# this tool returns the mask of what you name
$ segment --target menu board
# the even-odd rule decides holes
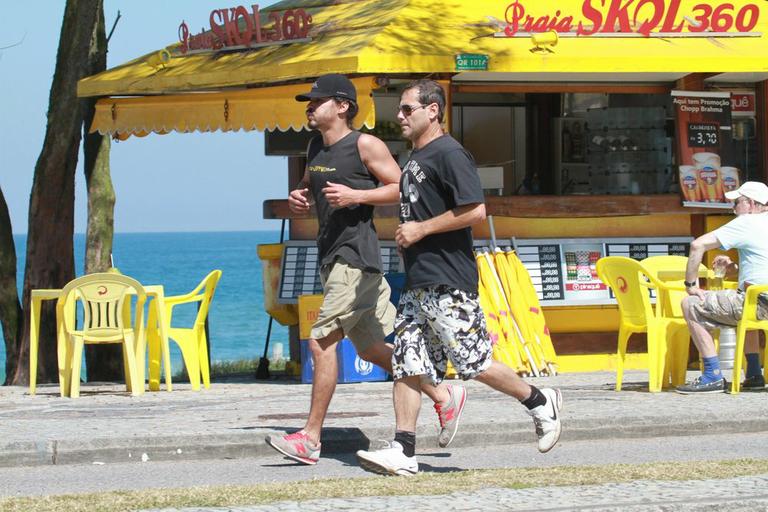
[[[317,243],[313,241],[286,241],[284,245],[281,267],[281,275],[278,302],[283,303],[296,303],[299,295],[322,294],[322,286],[320,279]],[[382,272],[387,273],[401,271],[400,258],[394,242],[381,242]]]
[[[281,275],[278,299],[278,303],[297,303],[299,295],[319,294],[323,292],[319,274],[318,251],[316,241],[286,241],[284,245],[281,267]],[[380,241],[380,247],[383,273],[404,272],[396,245],[393,241]],[[473,246],[475,250],[491,246],[490,240],[473,240]],[[511,247],[512,243],[508,240],[499,241],[499,247]]]
[[[638,260],[657,255],[687,255],[692,237],[669,237],[667,238],[621,239],[535,239],[517,240],[515,245],[517,253],[530,275],[540,301],[545,305],[587,305],[616,303],[609,289],[597,276],[596,267],[597,260],[604,256],[625,256]]]

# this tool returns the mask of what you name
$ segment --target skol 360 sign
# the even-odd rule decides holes
[[[272,25],[263,28],[258,5],[252,5],[250,11],[243,6],[212,10],[209,17],[210,31],[203,30],[197,35],[191,34],[185,21],[180,24],[178,32],[181,44],[179,50],[183,54],[193,51],[229,49],[241,49],[268,44],[280,44],[306,38],[312,26],[312,17],[302,9],[293,9],[269,12],[267,18]]]
[[[530,13],[521,0],[508,4],[505,13],[506,28],[498,36],[507,37],[523,36],[533,32],[544,32],[573,33],[578,36],[642,36],[649,37],[655,33],[663,33],[665,37],[694,37],[698,35],[712,36],[738,33],[743,36],[747,35],[759,37],[760,33],[750,33],[757,25],[761,11],[757,4],[748,4],[736,6],[732,3],[698,3],[685,13],[681,9],[681,0],[584,0],[581,9],[581,21],[575,23],[574,16],[559,10],[543,15]],[[531,1],[531,7],[535,6],[535,2]]]

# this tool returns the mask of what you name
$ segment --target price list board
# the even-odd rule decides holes
[[[598,258],[609,255],[630,257],[639,260],[652,256],[663,255],[676,255],[687,256],[691,239],[687,237],[674,237],[672,238],[620,239],[535,239],[516,240],[516,251],[530,275],[539,299],[545,305],[595,305],[616,303],[608,287],[597,277],[596,266]]]
[[[401,272],[405,271],[401,267],[401,262],[395,242],[380,242],[381,248],[382,271],[384,274],[391,273]]]
[[[525,245],[521,243],[517,249],[518,256],[528,270],[540,300],[544,301],[563,300],[564,296],[562,269],[562,263],[560,255],[560,246],[555,244]]]
[[[278,302],[283,303],[296,303],[300,295],[322,294],[322,285],[320,281],[318,249],[315,241],[287,241],[285,245],[282,258]],[[381,242],[381,249],[382,269],[383,273],[400,272],[400,258],[394,242]]]
[[[299,295],[305,295],[322,293],[318,268],[318,250],[315,242],[287,242],[284,247],[281,266],[280,292],[277,301],[284,303],[295,303]]]
[[[623,256],[638,260],[653,256],[666,255],[672,255],[687,256],[690,248],[690,238],[685,238],[681,237],[674,239],[667,239],[661,242],[635,241],[611,241],[606,244],[606,255],[613,256]]]

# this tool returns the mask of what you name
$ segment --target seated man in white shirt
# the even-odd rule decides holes
[[[702,375],[692,382],[677,388],[677,392],[685,394],[723,392],[726,388],[726,382],[721,373],[719,360],[710,331],[723,326],[735,326],[743,314],[744,292],[751,284],[768,284],[768,205],[768,186],[759,182],[746,182],[738,189],[725,194],[727,199],[734,201],[734,213],[738,216],[722,227],[701,236],[692,242],[687,266],[685,284],[688,295],[682,302],[684,316],[688,324],[692,338],[703,360]],[[714,268],[724,267],[730,272],[738,271],[739,288],[714,291],[704,291],[698,287],[698,268],[706,251],[717,248],[738,250],[740,264],[736,265],[729,257],[723,255],[716,257],[713,263]],[[745,353],[747,361],[746,379],[742,385],[743,390],[764,389],[765,384],[759,361],[757,331],[748,332],[745,344]],[[761,294],[758,306],[758,319],[768,319],[768,294]],[[732,378],[741,378],[738,374]]]

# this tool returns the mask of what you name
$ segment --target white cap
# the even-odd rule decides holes
[[[762,182],[748,181],[741,185],[738,189],[731,191],[725,193],[725,197],[733,202],[740,197],[743,196],[764,205],[768,204],[768,186]]]

